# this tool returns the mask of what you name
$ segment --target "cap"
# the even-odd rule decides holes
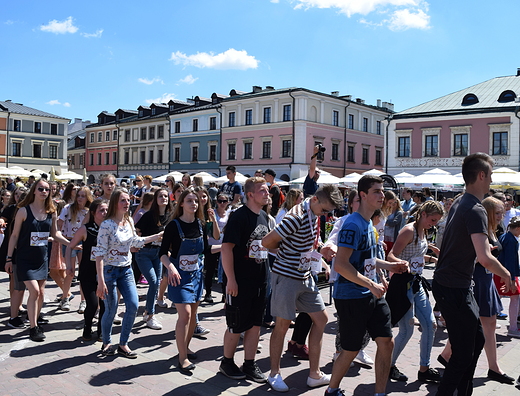
[[[264,173],[264,174],[268,174],[274,177],[276,177],[276,172],[274,170],[270,169],[266,169]]]

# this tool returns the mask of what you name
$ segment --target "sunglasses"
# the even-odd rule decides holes
[[[219,202],[220,204],[230,202],[227,200],[217,200],[218,204]]]
[[[46,192],[50,191],[50,188],[38,187],[38,189],[37,187],[38,191],[42,192]]]

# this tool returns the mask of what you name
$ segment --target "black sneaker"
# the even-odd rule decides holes
[[[440,382],[442,378],[440,374],[437,370],[432,368],[428,368],[425,372],[418,371],[418,380],[424,382]]]
[[[264,383],[268,382],[266,377],[261,371],[257,365],[255,361],[251,364],[246,364],[246,363],[242,366],[241,371],[245,374],[246,378],[255,382],[260,383]]]
[[[8,324],[9,327],[18,329],[22,329],[26,328],[26,326],[23,320],[19,316],[11,319],[9,319]]]
[[[45,335],[39,326],[34,326],[36,327],[30,328],[30,339],[33,341],[43,341],[46,337]]]
[[[224,361],[222,361],[219,368],[219,371],[227,377],[232,379],[239,380],[244,379],[247,377],[246,376],[238,367],[233,361],[231,363],[227,363]]]
[[[391,366],[390,372],[389,374],[389,378],[393,380],[398,381],[406,382],[408,379],[408,377],[399,371],[399,369],[395,366]]]
[[[45,318],[40,314],[38,317],[37,322],[38,325],[44,325],[49,323],[49,320]]]
[[[83,331],[82,338],[84,341],[91,341],[92,339],[92,330],[89,328],[84,327]]]
[[[203,301],[207,303],[212,304],[214,303],[214,299],[213,298],[210,294],[206,294]]]

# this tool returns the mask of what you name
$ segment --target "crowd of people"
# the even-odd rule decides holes
[[[282,375],[281,360],[289,327],[295,327],[286,348],[294,357],[309,361],[307,384],[310,388],[324,386],[326,395],[344,395],[339,385],[354,359],[375,366],[375,396],[385,395],[388,380],[407,381],[409,377],[397,368],[398,359],[413,334],[416,319],[422,327],[417,369],[418,381],[439,383],[437,395],[471,395],[474,369],[482,348],[486,352],[489,379],[513,385],[515,380],[500,369],[496,348],[497,317],[509,317],[509,337],[520,338],[517,322],[520,290],[519,240],[520,236],[520,212],[514,208],[512,195],[489,191],[493,162],[487,154],[477,153],[465,158],[462,169],[467,191],[459,197],[435,200],[428,191],[404,190],[400,201],[396,192],[383,189],[383,180],[376,176],[362,176],[356,189],[341,192],[336,185],[318,185],[319,173],[314,155],[302,190],[294,188],[284,191],[276,182],[274,170],[259,170],[242,185],[235,180],[236,169],[231,165],[225,170],[229,180],[218,188],[212,183],[207,189],[201,179],[185,173],[178,183],[170,175],[162,186],[153,186],[152,176],[138,176],[132,185],[117,185],[114,175],[104,175],[98,185],[59,184],[43,178],[22,183],[8,178],[1,194],[0,221],[1,228],[0,265],[10,275],[10,328],[28,329],[32,341],[45,341],[44,325],[49,321],[42,313],[46,282],[50,278],[60,287],[59,310],[71,311],[75,279],[79,280],[79,311],[84,317],[83,340],[100,340],[102,357],[118,354],[133,360],[139,355],[128,346],[138,307],[137,283],[148,285],[143,320],[151,330],[163,329],[156,315],[156,306],[167,307],[166,296],[176,308],[175,338],[178,352],[178,370],[189,374],[196,368],[197,353],[190,348],[192,337],[209,332],[200,325],[197,312],[200,302],[215,303],[212,288],[221,283],[227,330],[223,336],[223,356],[219,371],[231,379],[268,383],[278,393],[290,390]],[[319,273],[332,283],[338,326],[332,374],[323,373],[320,366],[322,338],[329,319],[317,284]],[[272,328],[269,347],[270,371],[264,374],[255,362],[261,326]],[[443,376],[431,366],[431,353],[436,327],[446,327],[450,339],[437,359],[445,368]],[[245,356],[241,367],[235,363],[236,349],[242,336]],[[363,350],[372,338],[378,350],[374,360]],[[425,266],[435,266],[433,282],[422,275]],[[501,296],[510,297],[509,314],[503,313]],[[122,296],[124,303],[123,321],[118,321],[117,310]],[[113,325],[121,325],[118,343],[112,339]],[[436,305],[429,303],[432,292]]]

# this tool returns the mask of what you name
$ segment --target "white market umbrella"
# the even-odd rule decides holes
[[[244,176],[244,175],[237,171],[235,177],[235,181],[239,182],[240,184],[244,184],[248,177]],[[228,181],[228,179],[226,175],[224,175],[222,176],[217,178],[213,180],[214,182],[218,184],[222,184]]]
[[[492,185],[495,186],[520,186],[520,173],[508,168],[502,167],[493,170],[492,177]]]
[[[323,170],[320,170],[320,176],[317,181],[318,185],[327,184],[339,184],[341,179]],[[302,184],[304,183],[307,176],[307,175],[298,178],[290,181],[289,183],[292,184]]]
[[[402,172],[398,174],[394,176],[393,176],[397,181],[399,184],[403,184],[407,181],[414,178],[416,176],[406,172]]]
[[[172,176],[177,184],[177,182],[181,182],[183,174],[183,173],[177,171],[173,171],[169,173],[155,178],[153,178],[153,182],[160,183],[165,183],[166,179],[168,176]]]
[[[218,178],[214,175],[203,171],[204,172],[199,172],[190,177],[193,179],[193,177],[198,176],[202,178],[204,184],[208,184],[209,182],[213,182]]]
[[[353,172],[339,179],[339,182],[345,185],[352,186],[358,185],[357,184],[362,175],[356,172]]]
[[[363,172],[363,175],[370,175],[379,176],[384,174],[385,173],[381,171],[376,169],[371,169],[371,170]]]
[[[448,172],[441,169],[436,168],[431,170],[427,171],[420,175],[409,179],[404,182],[405,186],[410,187],[439,187],[446,186],[452,188],[457,185],[460,185],[460,179],[455,177]]]
[[[81,180],[83,179],[83,175],[70,171],[66,171],[60,175],[55,176],[57,180]]]

